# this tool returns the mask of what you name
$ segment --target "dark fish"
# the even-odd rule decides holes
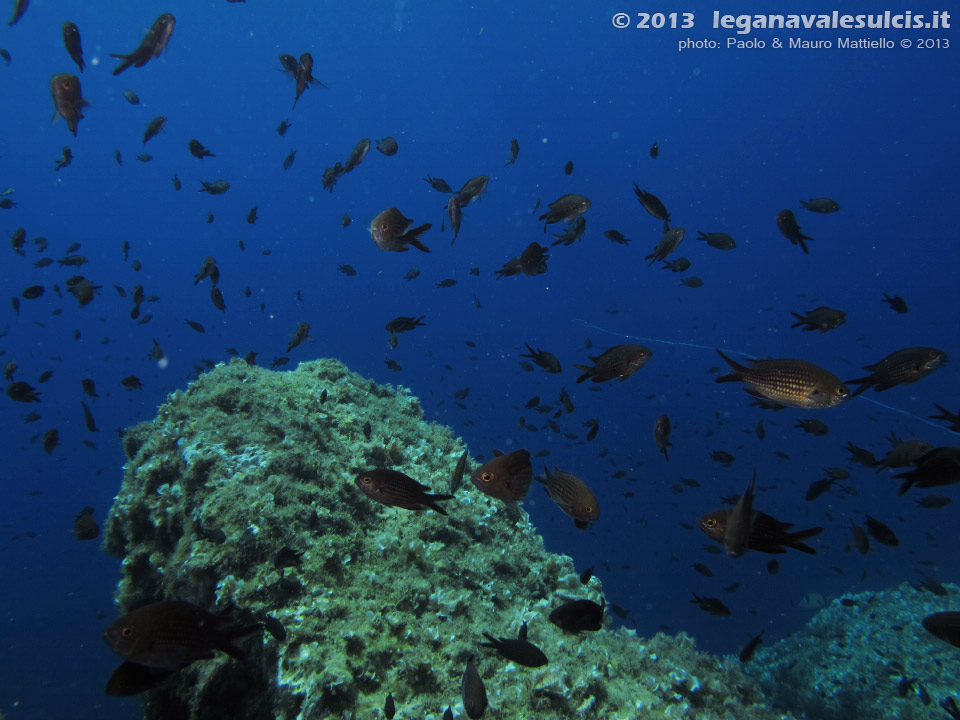
[[[691,276],[681,280],[681,285],[686,287],[695,288],[703,287],[703,283],[702,279],[696,276]]]
[[[43,438],[43,447],[46,453],[50,454],[59,444],[59,432],[55,427],[46,432]]]
[[[198,322],[187,319],[183,322],[188,326],[195,331],[199,333],[205,333],[205,329],[203,325]]]
[[[74,534],[77,540],[83,541],[95,539],[99,537],[100,532],[98,524],[94,516],[94,507],[86,506],[75,517],[75,521],[73,529]]]
[[[670,220],[670,215],[661,200],[651,193],[641,190],[635,182],[633,188],[636,195],[643,208],[653,217],[663,221],[666,225]],[[665,230],[669,229],[665,225]]]
[[[22,291],[21,296],[25,299],[36,299],[40,297],[44,294],[45,290],[43,286],[30,286]]]
[[[342,175],[351,171],[360,165],[366,156],[371,146],[371,141],[366,138],[362,138],[357,144],[352,151],[342,169]]]
[[[894,532],[885,524],[867,514],[865,523],[866,529],[870,536],[882,544],[891,547],[899,546],[899,540]]]
[[[529,352],[526,354],[521,354],[520,357],[530,358],[535,364],[550,373],[556,374],[561,372],[561,364],[558,358],[552,353],[538,349],[534,350],[528,343],[526,347]]]
[[[505,162],[505,166],[510,165],[514,163],[518,155],[520,149],[518,140],[516,138],[512,138],[510,145],[510,158]]]
[[[122,379],[121,383],[125,389],[130,390],[136,389],[141,390],[143,389],[143,385],[139,378],[135,376],[131,375]]]
[[[854,546],[860,554],[867,554],[870,550],[870,545],[869,538],[865,530],[851,521],[850,525],[853,538]]]
[[[342,264],[338,266],[338,270],[344,274],[348,276],[356,276],[357,272],[355,268],[348,264]]]
[[[867,467],[876,467],[880,462],[876,458],[873,452],[855,445],[849,440],[845,448],[851,455],[852,460]]]
[[[655,262],[663,260],[677,249],[682,242],[685,236],[685,231],[683,228],[675,227],[666,230],[658,243],[652,252],[643,258],[650,261],[647,266],[651,266]]]
[[[0,48],[0,56],[5,62],[8,66],[10,64],[12,59],[9,51],[4,48]]]
[[[116,161],[118,165],[123,165],[122,155],[119,149],[114,150],[114,156]]]
[[[234,641],[262,629],[260,624],[246,625],[237,624],[227,617],[214,615],[187,601],[168,600],[153,603],[139,608],[118,619],[104,631],[104,638],[113,651],[128,661],[149,667],[174,670],[194,661],[214,657],[213,650],[220,650],[241,661],[247,660],[243,651],[233,645]]]
[[[167,121],[166,116],[159,116],[150,121],[150,122],[146,128],[143,138],[143,144],[145,144],[159,133],[164,127]]]
[[[779,571],[779,562],[775,559],[771,559],[766,565],[767,572],[771,575],[776,575]]]
[[[807,502],[811,502],[829,490],[838,481],[830,478],[825,478],[812,483],[808,488],[805,495],[805,499]]]
[[[217,195],[222,194],[228,191],[230,187],[230,182],[223,180],[218,180],[213,183],[200,180],[202,187],[198,192],[206,192],[212,195]]]
[[[785,209],[780,211],[777,215],[776,221],[782,235],[794,244],[799,244],[805,253],[810,253],[805,241],[814,239],[803,234],[793,212],[789,209]]]
[[[488,176],[483,175],[470,178],[456,194],[459,205],[463,208],[470,204],[473,200],[479,198],[486,190],[489,180]]]
[[[283,162],[282,166],[284,170],[289,170],[292,166],[294,162],[295,158],[296,150],[291,150],[289,154],[285,158]]]
[[[573,161],[571,160],[566,163],[564,167],[564,174],[568,176],[572,174],[574,167]]]
[[[248,224],[255,224],[258,219],[258,213],[257,215],[258,206],[253,206],[249,212],[246,220]]]
[[[81,403],[86,427],[89,432],[98,432],[98,428],[96,426],[95,420],[89,408],[83,400]]]
[[[564,411],[568,413],[573,413],[575,409],[571,398],[567,391],[562,387],[558,400],[563,407]]]
[[[178,191],[182,188],[182,184],[177,175],[175,174],[171,179],[175,190]]]
[[[755,359],[749,368],[729,358],[718,349],[718,354],[733,368],[733,373],[716,378],[716,382],[742,382],[746,383],[745,391],[754,396],[777,402],[786,406],[807,409],[829,408],[837,405],[849,398],[850,394],[846,386],[832,373],[812,363],[797,359]]]
[[[796,425],[793,427],[801,428],[808,433],[817,436],[826,436],[829,432],[829,427],[824,423],[817,419],[798,419]]]
[[[799,321],[790,326],[794,328],[803,326],[803,331],[813,331],[817,330],[823,332],[838,328],[846,322],[846,315],[844,311],[831,308],[827,306],[820,306],[811,311],[807,311],[802,315],[794,312],[790,313]]]
[[[289,123],[285,118],[280,124],[277,129],[278,135],[283,136],[286,134],[287,130],[291,127],[291,123]]]
[[[422,322],[425,316],[413,317],[399,316],[386,324],[385,329],[391,333],[398,333],[407,332],[413,330],[417,327],[423,326],[427,323]]]
[[[839,204],[835,201],[829,198],[815,198],[807,201],[800,200],[801,206],[810,211],[822,214],[827,214],[837,212],[840,208]]]
[[[136,155],[136,159],[141,162],[150,162],[153,158],[152,154],[146,153]]]
[[[442,193],[453,193],[452,189],[448,183],[444,180],[439,178],[434,178],[428,175],[424,180],[426,182],[435,190]]]
[[[706,596],[700,596],[694,593],[691,602],[712,615],[722,617],[731,615],[731,611],[720,599]]]
[[[172,14],[164,13],[157,18],[137,48],[131,53],[126,55],[120,54],[111,54],[111,56],[122,60],[121,64],[113,70],[113,75],[118,75],[131,66],[142,67],[151,59],[160,57],[167,45],[174,29],[176,21]]]
[[[369,227],[372,239],[380,250],[395,252],[407,252],[410,245],[425,253],[429,253],[431,251],[418,238],[433,226],[430,222],[412,229],[413,221],[407,218],[394,206],[383,211],[374,218]]]
[[[615,243],[627,245],[631,242],[631,239],[625,237],[623,234],[616,230],[611,229],[603,232],[604,236],[608,239]]]
[[[443,717],[442,715],[442,720],[454,720],[454,716],[451,707],[447,706],[449,707],[444,711]]]
[[[82,98],[81,86],[78,76],[62,73],[53,76],[51,80],[51,92],[55,108],[55,117],[59,115],[64,118],[71,133],[76,137],[78,123],[84,116],[81,110],[89,104]]]
[[[38,378],[38,383],[45,383],[49,381],[53,376],[53,371],[47,370],[42,373]]]
[[[733,508],[726,516],[726,526],[724,531],[723,542],[728,555],[735,558],[741,556],[748,548],[755,516],[753,505],[755,494],[756,470],[754,469],[752,480]]]
[[[629,344],[622,344],[611,347],[599,356],[590,356],[590,360],[594,363],[593,367],[576,364],[573,366],[584,373],[575,382],[580,383],[590,378],[595,383],[604,382],[616,378],[622,382],[644,366],[652,355],[652,351],[644,346]]]
[[[351,223],[351,219],[349,215],[350,214],[345,213],[342,218],[341,223],[342,227],[344,228],[348,227]]]
[[[739,651],[739,659],[741,663],[746,663],[751,660],[757,648],[762,642],[764,631],[761,631],[759,634],[750,639],[744,647]]]
[[[451,229],[455,232],[451,242],[451,247],[457,238],[461,226],[462,216],[461,207],[457,195],[453,195],[448,199],[447,210],[447,215]]]
[[[447,516],[446,512],[437,502],[452,499],[454,495],[440,494],[429,494],[430,489],[401,472],[387,469],[374,469],[358,474],[354,483],[370,498],[384,505],[412,510],[423,510],[428,508]]]
[[[765,430],[762,419],[758,421],[758,422],[755,428],[755,434],[758,440],[762,440],[765,439]]]
[[[545,478],[537,477],[538,481],[544,483],[546,493],[560,509],[574,520],[575,526],[579,529],[586,529],[590,523],[596,521],[599,517],[599,506],[595,495],[586,483],[577,476],[559,469],[555,466],[552,473],[545,468]]]
[[[284,72],[295,77],[298,65],[297,58],[289,54],[280,54],[279,58]]]
[[[102,286],[93,285],[90,280],[82,276],[73,276],[66,281],[69,291],[77,300],[81,306],[85,306],[89,304],[99,292]]]
[[[392,136],[388,136],[376,142],[376,147],[378,151],[387,156],[395,155],[398,151],[398,143]]]
[[[934,636],[959,648],[960,648],[960,612],[954,611],[945,611],[931,614],[923,619],[922,624],[925,629]]]
[[[908,311],[908,307],[905,301],[902,297],[898,296],[891,297],[884,293],[881,301],[888,303],[892,310],[900,314],[906,314]]]
[[[324,84],[313,77],[312,73],[314,61],[311,53],[305,52],[300,57],[295,70],[294,74],[296,85],[296,91],[295,100],[293,106],[295,109],[297,102],[305,90],[311,86],[311,83],[315,83],[322,88],[327,88]],[[284,62],[284,56],[281,56],[281,62]]]
[[[77,65],[81,73],[84,69],[85,63],[82,56],[83,52],[80,33],[77,25],[71,22],[65,22],[62,27],[62,33],[64,44],[71,58]]]
[[[583,195],[573,194],[566,194],[549,204],[549,211],[538,218],[544,221],[544,232],[546,232],[546,225],[564,221],[569,221],[581,215],[589,209],[591,205],[590,200]]]
[[[132,696],[149,690],[157,686],[174,674],[175,670],[153,668],[126,661],[116,668],[109,679],[105,691],[106,696]]]
[[[81,379],[81,384],[83,392],[87,395],[94,398],[98,398],[99,396],[96,391],[95,384],[93,380],[88,378]]]
[[[190,139],[188,146],[191,155],[199,159],[203,159],[205,157],[215,157],[214,154],[196,139]]]
[[[659,149],[658,142],[654,142],[649,151],[650,156],[655,159],[659,156]]]
[[[136,92],[130,89],[123,90],[123,96],[127,101],[129,103],[133,105],[137,105],[141,102]]]
[[[471,657],[467,663],[462,679],[461,687],[464,710],[469,718],[476,720],[482,717],[488,705],[487,697],[484,684]]]
[[[524,638],[513,639],[509,638],[496,638],[485,632],[483,634],[490,642],[480,643],[481,647],[493,648],[505,658],[525,667],[541,667],[548,664],[548,659],[541,649]]]
[[[932,449],[915,461],[915,469],[895,475],[892,477],[905,479],[899,490],[897,495],[903,495],[914,485],[920,488],[942,487],[960,482],[960,448],[943,446]]]
[[[674,272],[685,272],[691,265],[690,261],[686,258],[681,257],[673,261],[665,261],[661,269],[668,269]]]
[[[949,430],[960,433],[960,410],[956,413],[952,413],[937,403],[933,403],[935,407],[940,413],[939,415],[928,416],[932,419],[943,420],[950,423]]]
[[[696,563],[691,567],[695,570],[700,574],[706,577],[712,577],[713,574],[709,567],[704,564],[700,563]]]
[[[224,299],[222,293],[218,287],[212,287],[210,293],[211,300],[214,306],[219,310],[225,312],[225,304]]]
[[[435,284],[435,286],[439,288],[447,288],[452,287],[456,285],[456,280],[451,278],[446,278]]]
[[[568,225],[567,229],[562,233],[553,235],[558,239],[551,244],[555,246],[560,244],[569,245],[580,240],[586,229],[586,219],[581,216],[573,219]]]
[[[15,0],[13,14],[11,19],[7,25],[11,26],[15,25],[23,16],[27,9],[30,0]]]
[[[792,532],[793,523],[784,523],[762,512],[754,511],[753,523],[747,543],[747,549],[772,554],[783,554],[788,547],[810,554],[816,554],[815,550],[801,541],[817,535],[823,531],[823,527],[816,527],[801,531]],[[699,518],[698,526],[707,536],[716,541],[723,543],[726,535],[726,528],[730,509],[723,508]]]
[[[586,599],[575,600],[565,603],[552,610],[548,620],[565,632],[575,634],[585,631],[598,631],[602,629],[605,604],[605,598],[602,598],[601,605]]]
[[[8,397],[15,401],[27,403],[40,401],[39,396],[42,394],[38,392],[32,386],[25,382],[21,381],[10,383],[6,390]]]
[[[393,720],[396,710],[395,703],[391,693],[388,693],[384,706],[383,710],[385,717],[389,720]]]
[[[524,501],[533,476],[529,452],[523,448],[507,454],[494,450],[495,457],[474,470],[471,476],[472,484],[485,494],[511,505]]]
[[[875,384],[875,392],[885,391],[897,385],[913,383],[927,376],[947,360],[947,354],[935,348],[927,347],[910,347],[893,352],[875,364],[863,366],[864,369],[871,371],[870,375],[846,381],[848,384],[859,383],[859,387],[852,393],[856,396]]]
[[[736,248],[736,242],[730,235],[721,232],[705,233],[702,231],[698,231],[698,239],[707,242],[707,244],[719,250],[731,250]]]
[[[302,557],[304,552],[294,550],[288,546],[284,546],[275,554],[273,563],[274,568],[282,572],[287,568],[295,568],[300,569],[302,566]]]
[[[591,566],[583,571],[579,576],[579,580],[582,585],[588,585],[590,580],[593,576],[593,567]]]
[[[299,322],[285,352],[288,353],[294,348],[300,345],[305,340],[309,338],[310,324],[306,322]]]
[[[664,456],[667,461],[669,461],[668,451],[666,450],[673,444],[669,441],[671,429],[670,418],[665,414],[661,414],[656,421],[654,431],[654,436],[656,444],[659,450]]]
[[[464,450],[459,459],[451,475],[450,488],[450,493],[455,494],[462,482],[469,456],[469,452]]]

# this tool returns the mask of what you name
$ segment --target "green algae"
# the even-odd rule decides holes
[[[466,485],[445,505],[451,517],[375,505],[353,485],[358,470],[384,466],[402,471],[442,493],[465,446],[445,427],[424,422],[418,401],[405,390],[374,384],[330,359],[301,364],[296,371],[277,373],[236,360],[218,367],[169,397],[154,421],[129,428],[123,442],[128,459],[123,482],[105,528],[104,548],[124,559],[116,596],[121,612],[159,597],[187,599],[211,610],[232,610],[246,621],[274,617],[286,630],[285,641],[266,635],[252,642],[247,665],[223,656],[189,665],[168,684],[143,696],[146,718],[379,718],[387,692],[392,692],[400,717],[438,719],[449,704],[461,718],[460,679],[468,657],[475,656],[490,699],[489,718],[630,718],[767,719],[791,717],[767,709],[759,691],[739,670],[697,650],[686,635],[640,639],[624,628],[572,636],[547,621],[551,608],[573,598],[601,599],[602,585],[596,577],[582,587],[569,557],[548,553],[523,510],[511,511]],[[478,646],[483,632],[514,637],[522,621],[529,623],[529,636],[551,659],[545,668],[521,668]],[[279,570],[272,561],[283,546],[303,552],[300,567]],[[225,542],[209,541],[203,531],[223,530]]]

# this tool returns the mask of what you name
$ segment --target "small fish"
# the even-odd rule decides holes
[[[666,224],[670,222],[670,215],[663,203],[658,197],[642,189],[634,182],[633,188],[638,200],[646,211],[653,217],[665,223],[665,232],[668,228]]]
[[[765,428],[763,424],[763,420],[761,418],[755,427],[755,434],[758,440],[764,440],[766,435]]]
[[[615,243],[619,244],[628,245],[631,241],[631,239],[627,238],[619,231],[611,229],[603,232],[603,235],[608,239]]]
[[[461,226],[462,216],[461,207],[457,195],[451,195],[448,201],[447,210],[447,217],[450,224],[450,228],[454,231],[454,235],[451,241],[451,247],[457,238]]]
[[[801,428],[806,432],[815,436],[826,436],[829,432],[829,427],[823,422],[817,419],[798,419],[796,424],[793,427]]]
[[[804,331],[815,331],[826,332],[830,330],[838,328],[846,322],[846,314],[844,311],[831,308],[827,306],[820,306],[811,311],[807,311],[802,315],[794,312],[790,313],[799,321],[791,325],[792,328],[801,327],[802,325]]]
[[[579,578],[581,585],[588,585],[590,580],[593,576],[593,567],[591,566],[583,571],[580,575]]]
[[[411,331],[418,327],[427,325],[423,322],[424,316],[414,317],[398,316],[386,324],[385,329],[389,332],[395,334]]]
[[[540,648],[523,638],[514,639],[508,638],[496,638],[485,632],[483,634],[490,642],[480,643],[480,646],[495,649],[503,657],[520,665],[533,668],[545,666],[549,662],[547,657]]]
[[[157,18],[137,48],[131,53],[126,55],[120,54],[110,54],[111,56],[122,60],[121,64],[113,70],[113,76],[118,75],[131,66],[138,67],[144,66],[150,59],[157,58],[163,53],[170,39],[176,23],[175,17],[171,14],[165,13]]]
[[[350,217],[349,214],[345,213],[342,218],[341,222],[341,226],[344,228],[348,227],[351,223],[352,222]]]
[[[205,333],[205,329],[203,325],[198,322],[187,319],[183,322],[188,326],[195,331],[199,333]]]
[[[805,254],[810,253],[805,241],[814,239],[803,234],[793,212],[788,209],[784,209],[777,214],[776,221],[782,235],[793,244],[800,245]]]
[[[689,259],[681,257],[673,261],[665,261],[661,269],[668,269],[674,272],[685,272],[691,265]]]
[[[81,110],[89,104],[83,98],[79,78],[74,75],[63,73],[52,76],[51,82],[51,92],[56,111],[55,116],[63,117],[71,133],[76,137],[78,123],[84,116]]]
[[[922,620],[923,627],[930,633],[939,639],[949,643],[956,647],[960,648],[960,612],[954,611],[948,611],[944,612],[939,612],[929,615]]]
[[[374,218],[369,227],[372,239],[380,250],[395,252],[407,252],[410,245],[425,253],[429,253],[430,249],[419,240],[420,236],[432,227],[432,223],[427,223],[412,229],[413,221],[407,218],[394,206],[383,211]]]
[[[136,159],[141,162],[150,162],[153,158],[152,154],[146,153],[136,155]]]
[[[582,195],[574,194],[566,194],[549,204],[549,211],[538,218],[544,221],[544,232],[546,232],[546,225],[565,221],[569,221],[581,215],[591,207],[591,203],[589,199]]]
[[[448,515],[438,502],[452,499],[454,495],[440,494],[429,494],[430,489],[403,473],[387,469],[374,469],[358,474],[354,482],[366,496],[386,506],[415,510],[431,509],[443,515]]]
[[[516,138],[512,138],[510,145],[510,158],[505,162],[505,166],[512,165],[517,158],[520,148],[518,140]]]
[[[563,631],[567,633],[577,634],[586,631],[592,632],[602,630],[605,605],[605,598],[602,598],[601,605],[586,599],[575,600],[565,603],[553,609],[549,616],[549,620]]]
[[[800,201],[803,208],[815,213],[826,214],[837,212],[840,208],[839,204],[835,201],[829,198],[816,198],[806,201]]]
[[[392,693],[388,693],[384,706],[383,710],[385,717],[389,720],[393,720],[396,711],[395,702],[392,696]]]
[[[513,505],[524,500],[533,476],[529,450],[522,449],[506,454],[494,451],[495,457],[482,465],[471,474],[471,480],[475,487],[488,496],[500,500],[509,505]]]
[[[706,596],[700,596],[694,593],[693,598],[690,602],[697,605],[703,610],[715,616],[722,617],[731,615],[731,611],[720,599]]]
[[[348,276],[355,276],[358,274],[356,270],[352,265],[346,264],[338,265],[338,270],[344,274]]]
[[[667,461],[669,461],[668,448],[672,446],[670,439],[671,426],[669,416],[663,413],[656,420],[654,431],[654,436],[656,444],[659,450],[664,456]]]
[[[398,151],[398,143],[392,136],[388,136],[376,142],[376,149],[383,154],[387,156],[395,155]]]
[[[562,369],[559,359],[552,353],[538,349],[534,350],[529,344],[526,344],[528,354],[521,354],[520,357],[529,358],[538,366],[553,374],[560,373]]]
[[[704,564],[700,563],[696,563],[691,567],[695,570],[700,574],[706,577],[712,577],[713,574],[709,567]]]
[[[685,230],[679,227],[667,228],[662,237],[651,253],[644,257],[645,260],[650,260],[648,267],[654,263],[663,260],[677,249],[682,242],[685,236]],[[694,287],[702,286],[702,280],[699,285],[695,284]],[[683,282],[687,285],[687,280]]]
[[[751,660],[757,648],[762,642],[764,631],[761,631],[759,634],[751,638],[739,652],[739,659],[741,663],[746,663]]]
[[[114,154],[115,159],[118,165],[122,166],[123,164],[122,155],[120,150],[119,149],[115,149]]]
[[[80,32],[76,24],[68,21],[63,23],[62,30],[62,35],[65,46],[71,58],[77,65],[80,71],[83,72],[85,65],[83,54]]]
[[[865,523],[866,529],[870,536],[882,544],[891,547],[895,547],[899,545],[899,540],[890,527],[867,514]]]
[[[758,359],[752,361],[752,367],[748,368],[728,357],[718,349],[718,353],[733,369],[733,373],[716,378],[715,382],[742,382],[746,384],[745,391],[754,396],[774,401],[787,406],[805,409],[816,409],[833,407],[849,399],[850,391],[832,373],[807,361],[795,359]]]
[[[288,353],[294,348],[300,345],[305,340],[310,338],[310,324],[306,322],[300,322],[297,326],[290,342],[285,352]]]
[[[127,89],[123,91],[123,96],[126,101],[132,105],[137,105],[140,103],[140,99],[136,92],[131,89]]]
[[[805,496],[805,501],[810,502],[821,496],[825,492],[829,491],[832,486],[837,483],[837,480],[826,478],[813,482],[807,489]]]
[[[6,389],[6,393],[12,400],[25,403],[34,402],[40,402],[40,396],[42,393],[36,391],[32,386],[25,382],[21,381],[10,383]]]
[[[444,194],[453,192],[451,187],[445,180],[438,178],[434,178],[428,175],[424,180],[426,182],[430,185],[432,189]]]
[[[476,720],[482,717],[488,705],[488,701],[484,684],[476,667],[471,657],[468,661],[462,678],[461,689],[464,710],[469,718]]]
[[[584,373],[575,382],[580,383],[590,378],[594,383],[605,382],[616,378],[622,382],[644,366],[652,355],[652,351],[644,346],[629,344],[622,344],[611,347],[598,356],[589,356],[594,366],[576,365],[573,366]]]
[[[178,191],[181,189],[182,185],[181,181],[176,174],[171,178],[175,190]]]
[[[109,679],[104,693],[109,696],[133,696],[154,688],[174,674],[175,670],[153,668],[126,661],[116,668]]]
[[[936,403],[933,403],[940,414],[931,416],[928,416],[932,419],[943,420],[950,423],[949,429],[954,432],[960,433],[960,411],[953,413],[949,411],[942,406]]]
[[[585,438],[588,442],[593,440],[597,437],[599,430],[599,422],[598,418],[592,418],[583,423],[583,425],[590,428]]]
[[[94,398],[98,398],[99,396],[96,391],[95,383],[92,379],[88,378],[81,379],[81,384],[83,392],[87,395]]]
[[[205,157],[215,157],[214,154],[196,139],[191,139],[188,144],[189,151],[195,158],[202,159]]]
[[[811,554],[816,554],[815,550],[801,541],[822,533],[823,527],[816,527],[801,531],[791,531],[793,523],[784,523],[762,512],[754,511],[753,522],[747,542],[747,549],[772,554],[780,554],[786,552],[787,547]],[[716,541],[723,543],[726,535],[727,522],[730,510],[724,508],[705,515],[698,520],[698,526],[707,536]]]
[[[703,231],[698,231],[698,239],[704,241],[710,246],[723,251],[731,250],[736,248],[736,242],[731,236],[725,233],[719,232],[704,233]]]
[[[900,314],[906,314],[909,310],[905,300],[899,296],[895,296],[891,297],[885,293],[884,293],[881,301],[888,303],[891,309]]]
[[[654,142],[651,147],[649,151],[650,157],[656,159],[659,155],[659,147],[658,142]]]
[[[290,124],[285,118],[277,128],[277,132],[281,137],[285,135],[287,131],[291,126],[291,122]]]
[[[857,396],[874,385],[874,392],[881,392],[902,384],[911,384],[927,376],[947,360],[947,354],[941,350],[929,347],[912,347],[894,351],[875,364],[862,366],[870,371],[870,375],[845,381],[849,384],[859,383],[852,396]]]
[[[451,475],[450,486],[450,493],[454,495],[461,485],[469,457],[469,451],[464,450],[459,459]]]
[[[284,170],[289,170],[292,166],[295,160],[296,150],[291,150],[289,154],[285,158],[283,162],[282,166]]]
[[[898,491],[898,495],[903,495],[914,485],[919,488],[941,487],[953,484],[960,483],[960,448],[943,446],[932,449],[914,462],[915,468],[909,471],[895,475],[892,477],[905,480]]]
[[[571,175],[574,169],[574,164],[572,160],[566,163],[564,167],[564,174],[568,176]]]
[[[479,198],[485,191],[489,181],[489,176],[482,175],[470,178],[456,194],[457,200],[461,209],[470,204],[473,200]]]
[[[159,133],[165,126],[167,119],[165,116],[157,116],[147,125],[143,138],[143,144],[145,144]]]
[[[214,182],[201,181],[202,188],[197,192],[206,192],[212,195],[219,195],[228,191],[230,187],[230,183],[225,180],[218,180]]]
[[[756,469],[754,469],[752,480],[733,508],[726,516],[726,526],[724,531],[723,542],[728,555],[735,558],[741,556],[749,547],[749,542],[755,517],[753,509],[753,502],[755,495]]]
[[[357,144],[352,151],[342,169],[341,173],[344,174],[351,171],[360,165],[369,151],[372,142],[366,138],[362,138]]]
[[[246,220],[248,224],[256,224],[258,219],[258,215],[257,211],[259,206],[253,206],[249,212],[247,216]]]
[[[11,62],[12,58],[8,50],[4,48],[0,48],[0,56],[5,62],[8,66]]]
[[[222,293],[219,288],[215,287],[211,288],[210,294],[211,300],[215,308],[223,312],[225,312],[226,307]]]
[[[30,0],[15,0],[13,14],[11,19],[8,24],[11,27],[17,23],[22,18],[26,11]]]
[[[220,650],[241,661],[246,659],[244,652],[234,645],[234,641],[260,630],[262,626],[258,624],[248,625],[237,624],[228,617],[214,615],[189,602],[177,600],[168,600],[145,605],[118,619],[105,630],[104,637],[111,649],[127,661],[154,668],[175,670],[194,661],[214,657],[213,650]]]
[[[94,418],[91,411],[84,401],[81,401],[81,403],[85,421],[85,426],[89,432],[98,432]]]
[[[94,507],[86,506],[75,517],[73,532],[77,540],[82,541],[92,540],[98,538],[100,534],[100,530],[94,515]]]
[[[600,516],[597,498],[587,484],[577,476],[559,469],[555,466],[552,473],[545,468],[545,478],[538,477],[537,480],[545,485],[545,492],[563,512],[573,519],[575,526],[579,529],[586,529],[590,523],[596,521]]]
[[[135,376],[131,375],[126,377],[121,380],[121,384],[129,391],[135,389],[142,390],[143,386],[142,382]]]

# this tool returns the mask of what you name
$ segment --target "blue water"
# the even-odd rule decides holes
[[[955,361],[918,383],[814,413],[757,410],[737,384],[716,385],[708,371],[723,364],[711,348],[815,361],[846,379],[900,347],[929,344],[959,359],[956,212],[958,152],[957,37],[953,30],[756,31],[748,36],[711,28],[712,11],[751,12],[693,2],[695,29],[615,30],[610,17],[634,4],[374,2],[340,3],[184,0],[161,3],[34,1],[18,25],[0,30],[13,62],[0,65],[0,189],[13,186],[17,207],[0,211],[0,233],[27,228],[27,256],[0,249],[0,281],[9,297],[34,284],[46,286],[45,296],[0,309],[0,364],[17,361],[16,376],[43,391],[39,405],[2,400],[0,710],[10,718],[137,717],[137,699],[104,698],[102,688],[117,660],[99,637],[112,618],[118,563],[70,534],[74,513],[91,504],[102,521],[121,482],[123,459],[116,430],[151,417],[168,392],[186,385],[200,359],[227,360],[226,347],[258,352],[261,365],[282,354],[298,321],[309,321],[316,340],[291,351],[292,362],[334,356],[365,376],[407,387],[420,397],[428,418],[452,426],[478,456],[518,447],[552,451],[545,461],[581,475],[597,492],[603,517],[582,533],[535,486],[525,505],[548,546],[601,575],[609,601],[629,610],[626,624],[647,635],[663,627],[692,634],[706,651],[733,652],[763,627],[768,642],[799,629],[811,611],[796,606],[805,593],[838,594],[915,579],[918,560],[940,580],[958,580],[954,510],[926,511],[896,493],[897,481],[848,463],[847,440],[884,455],[889,431],[943,446],[958,439],[930,416],[934,402],[960,409]],[[737,560],[706,553],[700,531],[681,528],[744,488],[755,466],[762,486],[756,507],[799,526],[826,525],[814,556],[783,554],[775,577],[763,568],[771,556],[751,553]],[[532,241],[552,241],[530,210],[571,191],[592,199],[582,243],[552,249],[546,275],[495,279],[493,272]],[[51,124],[50,76],[76,70],[61,43],[60,24],[69,18],[80,27],[88,69],[80,76],[88,107],[74,139],[61,119]],[[632,195],[632,182],[660,197],[688,236],[680,249],[704,287],[680,287],[680,276],[643,262],[663,231]],[[577,385],[573,364],[636,336],[654,351],[648,366],[622,384]],[[367,224],[390,205],[433,227],[423,238],[433,253],[384,254],[371,242]],[[60,258],[74,241],[91,262],[78,270],[104,289],[87,308],[52,292],[78,269],[34,266],[37,235],[50,239],[46,256]],[[773,38],[835,39],[839,37],[955,41],[952,49],[794,50],[771,48]],[[446,199],[421,181],[429,173],[457,187],[474,175],[490,175],[487,193],[465,209],[459,239],[440,231]],[[113,78],[111,53],[130,52],[160,12],[173,12],[178,23],[164,56]],[[394,158],[372,150],[362,165],[326,193],[319,177],[361,139],[388,136],[400,143]],[[869,512],[900,535],[900,548],[877,547],[866,557],[848,551],[849,525]],[[330,87],[308,89],[293,111],[294,81],[279,71],[278,54],[313,52],[316,77]],[[847,324],[823,335],[790,328],[791,314],[824,304],[847,311]],[[547,417],[523,407],[533,395],[554,406],[561,386],[572,394],[577,412],[558,420],[574,442],[542,429]],[[805,488],[835,464],[851,468],[854,495],[838,492],[804,503]],[[227,310],[221,314],[192,279],[207,254],[217,257]],[[520,369],[525,342],[558,354],[565,368],[560,376]],[[678,41],[757,37],[766,49],[677,51]],[[780,236],[774,217],[790,207],[812,240],[808,256]],[[389,349],[384,323],[398,315],[426,315],[426,324]],[[160,297],[142,307],[154,320],[138,326],[112,285]],[[674,422],[670,463],[653,445],[653,420],[666,411]],[[693,592],[723,598],[734,614],[713,618],[688,602]],[[728,232],[739,245],[725,254],[696,241],[696,230]],[[799,200],[822,196],[838,200],[841,211],[821,216],[800,209]],[[831,429],[825,438],[792,427],[798,417],[820,417]],[[196,192],[200,180],[229,179],[231,191],[217,198]],[[143,130],[157,114],[169,117],[164,132],[143,146]],[[884,292],[905,297],[911,312],[898,316],[879,300]],[[186,152],[193,137],[217,155],[200,162]],[[101,431],[85,429],[79,400],[87,399]],[[54,426],[62,445],[47,455],[39,438]],[[163,370],[148,356],[154,337],[170,361]],[[625,248],[602,237],[612,227],[634,240]],[[64,144],[75,153],[71,167],[53,171]],[[144,268],[137,274],[121,254],[124,239]],[[585,443],[585,419],[600,418],[599,437]],[[100,399],[81,395],[82,377],[95,378]],[[728,469],[709,458],[721,448],[737,457]],[[133,373],[145,389],[127,393],[118,381]],[[504,168],[511,137],[521,144],[516,164]],[[470,386],[465,410],[455,405],[454,391]],[[701,487],[671,490],[681,477],[697,479]],[[758,442],[752,428],[763,417],[768,437]],[[127,87],[142,98],[135,108],[121,97]],[[698,561],[714,570],[710,579],[690,569]],[[203,336],[185,326],[184,317],[206,325]],[[542,428],[536,434],[518,426],[519,416]],[[298,151],[291,170],[280,167],[291,148]],[[293,124],[285,138],[275,132],[284,117]],[[815,1],[793,11],[831,11]],[[244,221],[255,204],[260,218],[254,227]],[[358,269],[354,278],[337,271],[344,262]],[[914,14],[942,8],[916,1]]]

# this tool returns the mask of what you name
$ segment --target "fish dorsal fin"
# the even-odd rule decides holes
[[[499,457],[504,455],[503,451],[502,451],[498,449],[494,449],[492,454],[496,457]]]

